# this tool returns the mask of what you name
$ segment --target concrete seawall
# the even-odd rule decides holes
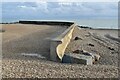
[[[65,53],[64,53],[73,36],[73,32],[75,27],[78,26],[73,22],[71,22],[67,21],[69,22],[65,21],[66,22],[62,21],[19,21],[19,23],[26,24],[36,24],[40,25],[38,24],[47,25],[58,25],[69,26],[64,32],[54,38],[50,40],[50,59],[53,61],[57,61],[61,62],[63,57]]]
[[[19,21],[19,23],[26,24],[36,24],[49,25],[62,25],[69,26],[75,23],[71,21],[61,21],[57,20],[59,21],[55,20],[57,21],[50,21],[52,20],[48,21],[50,20],[43,21],[45,20],[41,21],[36,21],[32,20],[34,21],[30,20],[32,21]]]
[[[74,28],[78,25],[74,24],[72,25],[60,35],[57,37],[51,40],[50,53],[51,60],[56,61],[60,61],[61,62],[63,57],[65,53],[64,53],[66,48],[70,42],[73,36],[73,34],[72,34],[74,30]]]

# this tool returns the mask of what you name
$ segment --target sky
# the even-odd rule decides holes
[[[33,20],[48,19],[68,19],[66,20],[71,19],[117,19],[118,15],[118,3],[116,2],[51,2],[42,1],[38,2],[3,2],[2,5],[2,18],[4,22],[4,20],[8,20],[12,19],[15,20],[28,19],[32,20],[35,19]]]

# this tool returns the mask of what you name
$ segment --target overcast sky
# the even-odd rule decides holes
[[[105,2],[107,3],[99,2],[45,2],[41,1],[43,2],[6,2],[2,3],[2,14],[3,20],[6,19],[35,19],[33,20],[38,19],[86,19],[90,18],[88,19],[94,19],[92,18],[97,19],[99,18],[104,19],[113,19],[117,18],[118,14],[118,3],[116,2]]]

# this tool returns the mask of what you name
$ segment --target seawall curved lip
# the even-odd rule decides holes
[[[63,48],[63,51],[62,54],[61,53],[59,53],[59,49],[58,50],[59,46],[63,43],[64,43],[64,39],[66,35],[68,35],[69,34],[69,32],[71,33],[71,29],[73,33],[74,28],[78,25],[74,23],[74,24],[71,25],[69,28],[67,28],[64,32],[59,35],[57,37],[52,39],[53,42],[57,42],[56,51],[55,52],[56,52],[57,57],[59,58],[60,60],[62,60],[64,54],[64,51],[66,49],[66,47],[65,48]],[[67,46],[69,43],[64,44]],[[72,38],[68,39],[69,40]],[[68,41],[69,42],[69,41]],[[61,51],[60,52],[61,52]]]
[[[26,20],[22,19],[24,20],[18,20],[21,21],[31,21],[35,22],[33,21],[40,22],[54,22],[52,23],[57,22],[61,22],[72,23],[76,23],[74,21],[64,20]]]
[[[62,33],[58,36],[50,40],[56,41],[60,42],[59,41],[62,43],[63,42],[63,38],[67,33],[67,32],[73,28],[74,27],[78,25],[74,23],[75,24],[73,24]]]
[[[66,26],[70,26],[75,23],[73,22],[75,21],[69,21],[65,20],[67,21],[63,20],[21,20],[17,23],[26,24],[33,24],[40,25],[38,24],[47,25],[59,25],[64,26],[62,25]]]

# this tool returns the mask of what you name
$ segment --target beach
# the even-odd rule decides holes
[[[118,48],[119,42],[118,35],[118,30],[101,29],[103,30],[98,29],[76,28],[75,29],[73,33],[73,38],[67,48],[65,52],[66,53],[71,53],[76,50],[78,49],[80,50],[84,50],[89,52],[98,54],[101,56],[99,61],[96,62],[92,65],[85,65],[73,63],[73,64],[66,63],[62,63],[51,61],[49,56],[50,54],[50,39],[55,37],[59,35],[64,32],[67,28],[69,26],[51,25],[45,25],[25,24],[1,24],[5,32],[2,32],[2,57],[3,55],[2,64],[2,77],[5,78],[118,78]],[[111,37],[116,38],[112,39],[105,36],[109,34]],[[77,36],[82,39],[76,40],[73,39]],[[32,55],[24,55],[24,53],[30,54]],[[91,46],[88,44],[91,44],[95,46]],[[117,42],[115,39],[117,38]]]

